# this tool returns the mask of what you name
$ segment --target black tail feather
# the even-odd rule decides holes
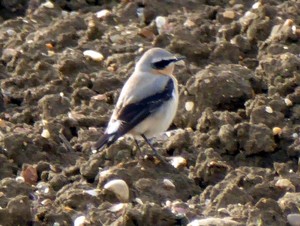
[[[119,138],[115,133],[111,134],[109,134],[105,133],[100,139],[96,141],[96,143],[92,146],[92,150],[100,150],[106,145],[108,147],[112,144]]]

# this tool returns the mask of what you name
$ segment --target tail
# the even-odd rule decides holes
[[[102,150],[105,145],[108,147],[112,144],[119,138],[116,134],[116,133],[109,134],[105,133],[100,139],[96,141],[96,143],[92,146],[92,150]]]

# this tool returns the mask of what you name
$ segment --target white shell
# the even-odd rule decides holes
[[[87,50],[83,52],[83,55],[95,61],[102,61],[104,58],[104,56],[100,53],[96,51],[92,50]]]
[[[119,179],[115,179],[108,182],[104,185],[104,189],[108,190],[114,193],[121,202],[127,202],[129,199],[129,188],[127,184],[124,180]]]

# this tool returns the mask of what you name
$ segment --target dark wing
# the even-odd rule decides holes
[[[167,101],[171,99],[174,88],[174,83],[172,79],[169,79],[163,91],[155,94],[143,99],[138,102],[126,105],[121,108],[117,115],[116,121],[117,119],[123,122],[116,132],[112,134],[104,134],[103,137],[98,140],[94,146],[95,149],[100,149],[103,145],[107,144],[107,147],[113,143],[120,137],[127,133],[151,114],[153,113]]]
[[[162,92],[157,93],[153,95],[143,99],[136,103],[128,104],[129,105],[123,107],[118,114],[117,119],[123,121],[122,125],[118,131],[119,135],[119,137],[122,136],[132,129],[146,118],[151,114],[153,113],[167,101],[171,99],[172,97],[172,93],[174,89],[174,83],[172,79],[169,79],[165,88]]]

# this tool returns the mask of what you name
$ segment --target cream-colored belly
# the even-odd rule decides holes
[[[176,94],[174,93],[173,97],[167,102],[162,105],[154,114],[150,116],[140,123],[128,133],[135,136],[144,134],[147,137],[152,137],[167,130],[171,124],[176,114],[177,109],[178,105],[178,98]]]

